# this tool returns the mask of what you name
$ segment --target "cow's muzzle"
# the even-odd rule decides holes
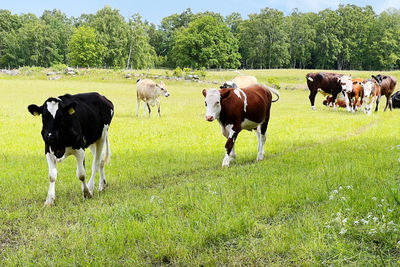
[[[165,92],[165,97],[171,96],[170,95],[168,91],[166,94]]]
[[[213,122],[214,118],[213,116],[206,116],[205,118],[206,120],[211,122],[212,120]]]

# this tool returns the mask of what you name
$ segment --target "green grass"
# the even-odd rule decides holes
[[[400,111],[374,113],[370,116],[361,113],[351,114],[342,109],[335,112],[322,105],[323,96],[317,95],[317,111],[311,111],[304,76],[308,71],[284,70],[258,71],[242,71],[255,76],[262,82],[273,76],[283,84],[292,85],[300,90],[281,90],[281,100],[272,106],[264,161],[256,163],[256,134],[247,131],[240,133],[236,145],[237,159],[229,169],[221,169],[225,141],[217,122],[209,123],[204,120],[204,99],[200,91],[212,85],[180,81],[167,83],[171,97],[161,99],[162,118],[157,118],[155,108],[151,119],[136,114],[136,94],[134,80],[67,78],[57,81],[32,78],[0,78],[0,265],[123,265],[134,266],[170,264],[175,265],[394,265],[400,264],[399,201],[399,151]],[[72,156],[59,165],[55,205],[49,208],[43,206],[48,190],[47,163],[44,156],[44,146],[40,135],[41,119],[28,114],[27,107],[30,103],[41,104],[49,96],[98,90],[114,102],[115,115],[109,131],[112,155],[110,164],[106,166],[106,175],[109,186],[101,195],[96,191],[93,199],[84,199],[79,180],[75,175],[76,161]],[[221,81],[235,76],[234,72],[208,72],[207,79]],[[87,173],[90,174],[91,153],[87,152]],[[362,78],[371,73],[357,72]]]

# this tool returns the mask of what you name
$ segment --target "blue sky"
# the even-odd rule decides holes
[[[210,0],[191,1],[175,0],[138,0],[118,0],[114,1],[98,0],[68,0],[64,1],[50,0],[0,0],[0,9],[6,9],[15,14],[26,13],[33,13],[39,16],[47,9],[60,9],[69,16],[78,16],[83,13],[93,13],[107,5],[120,10],[121,14],[127,18],[135,13],[139,13],[145,19],[158,25],[163,17],[176,13],[181,13],[187,8],[191,8],[193,12],[212,11],[220,13],[225,16],[233,12],[239,12],[245,19],[249,13],[257,13],[261,9],[267,7],[279,9],[288,15],[295,7],[304,12],[317,12],[326,8],[336,9],[339,4],[354,4],[360,6],[371,5],[378,14],[389,7],[400,8],[400,0],[384,0],[380,1],[362,0],[349,1],[339,0],[244,0],[226,0],[222,1]]]

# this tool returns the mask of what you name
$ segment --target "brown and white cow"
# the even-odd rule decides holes
[[[346,108],[346,104],[345,97],[344,98],[343,94],[338,94],[336,101],[337,106],[342,108]],[[334,104],[333,97],[330,95],[328,95],[324,101],[323,99],[323,104],[328,107],[333,107],[333,102]]]
[[[392,110],[392,101],[391,96],[393,93],[396,86],[397,81],[395,77],[391,76],[386,76],[379,74],[376,76],[372,75],[371,77],[377,82],[380,87],[380,92],[376,101],[376,105],[375,112],[378,111],[378,107],[380,98],[383,95],[385,95],[387,100],[386,105],[384,110],[385,112],[387,108],[389,105],[390,110]]]
[[[151,114],[150,104],[152,106],[156,105],[157,103],[159,117],[161,117],[160,110],[160,101],[159,97],[163,94],[166,98],[170,95],[166,88],[165,84],[162,81],[158,84],[153,81],[149,79],[138,79],[137,82],[137,117],[139,113],[140,103],[141,100],[145,102],[143,113],[145,117],[146,109],[146,104],[149,112],[149,118]]]
[[[236,157],[234,146],[237,136],[242,129],[249,130],[256,130],[258,142],[258,152],[257,161],[263,160],[264,156],[264,146],[266,139],[266,133],[269,120],[271,103],[276,102],[279,98],[279,93],[275,90],[259,84],[256,84],[242,89],[238,88],[223,88],[219,90],[215,89],[211,89],[207,92],[204,88],[202,92],[205,98],[206,112],[205,120],[209,121],[218,120],[222,129],[222,133],[227,139],[225,146],[226,154],[221,167],[228,167],[232,159],[233,161]],[[278,98],[273,101],[271,92],[275,94]]]
[[[306,75],[307,83],[310,93],[309,97],[312,109],[315,110],[315,98],[319,88],[324,92],[332,95],[334,101],[333,108],[336,109],[336,99],[338,94],[342,92],[342,86],[340,82],[340,78],[344,75],[340,74],[330,73],[318,72],[320,73],[309,73]]]
[[[365,80],[361,78],[357,78],[352,80],[353,85],[352,87],[352,91],[347,93],[347,95],[350,100],[352,107],[351,106],[352,112],[354,112],[361,106],[362,102],[363,91],[362,82]],[[354,97],[354,101],[353,99]]]
[[[378,98],[379,97],[381,88],[377,81],[369,79],[364,81],[361,84],[363,88],[363,100],[362,108],[364,112],[364,113],[371,116],[373,103],[375,103]]]
[[[244,88],[254,84],[257,84],[258,82],[256,77],[252,76],[245,76],[241,75],[236,77],[230,81],[224,83],[220,88]]]

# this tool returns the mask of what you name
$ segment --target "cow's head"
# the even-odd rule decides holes
[[[157,92],[158,95],[162,95],[162,94],[166,97],[170,96],[169,91],[168,93],[167,88],[163,81],[160,81],[160,83],[156,84],[156,88]]]
[[[221,110],[221,102],[224,98],[228,97],[231,90],[225,89],[219,90],[215,89],[211,89],[207,92],[204,88],[202,92],[205,98],[206,114],[205,119],[208,121],[212,121],[216,119],[219,119],[219,117]]]
[[[74,133],[74,130],[72,126],[77,119],[75,115],[75,110],[77,106],[76,102],[65,103],[58,98],[48,98],[42,106],[38,106],[34,104],[28,105],[28,111],[33,115],[38,116],[42,115],[42,132],[41,130],[42,137],[45,143],[50,146],[55,155],[59,158],[63,156],[66,145],[72,145],[73,140],[78,133]],[[70,139],[65,139],[66,136]]]
[[[235,83],[231,81],[227,81],[229,82],[225,82],[221,87],[220,85],[220,89],[229,88],[238,88],[236,83]]]
[[[342,90],[345,93],[351,93],[352,91],[353,84],[352,80],[351,75],[347,76],[348,75],[344,75],[342,76],[337,78],[339,83],[340,83]]]
[[[378,76],[371,75],[372,78],[377,82],[379,86],[382,86],[382,81],[387,78],[387,76],[383,76],[380,74],[376,75]]]

